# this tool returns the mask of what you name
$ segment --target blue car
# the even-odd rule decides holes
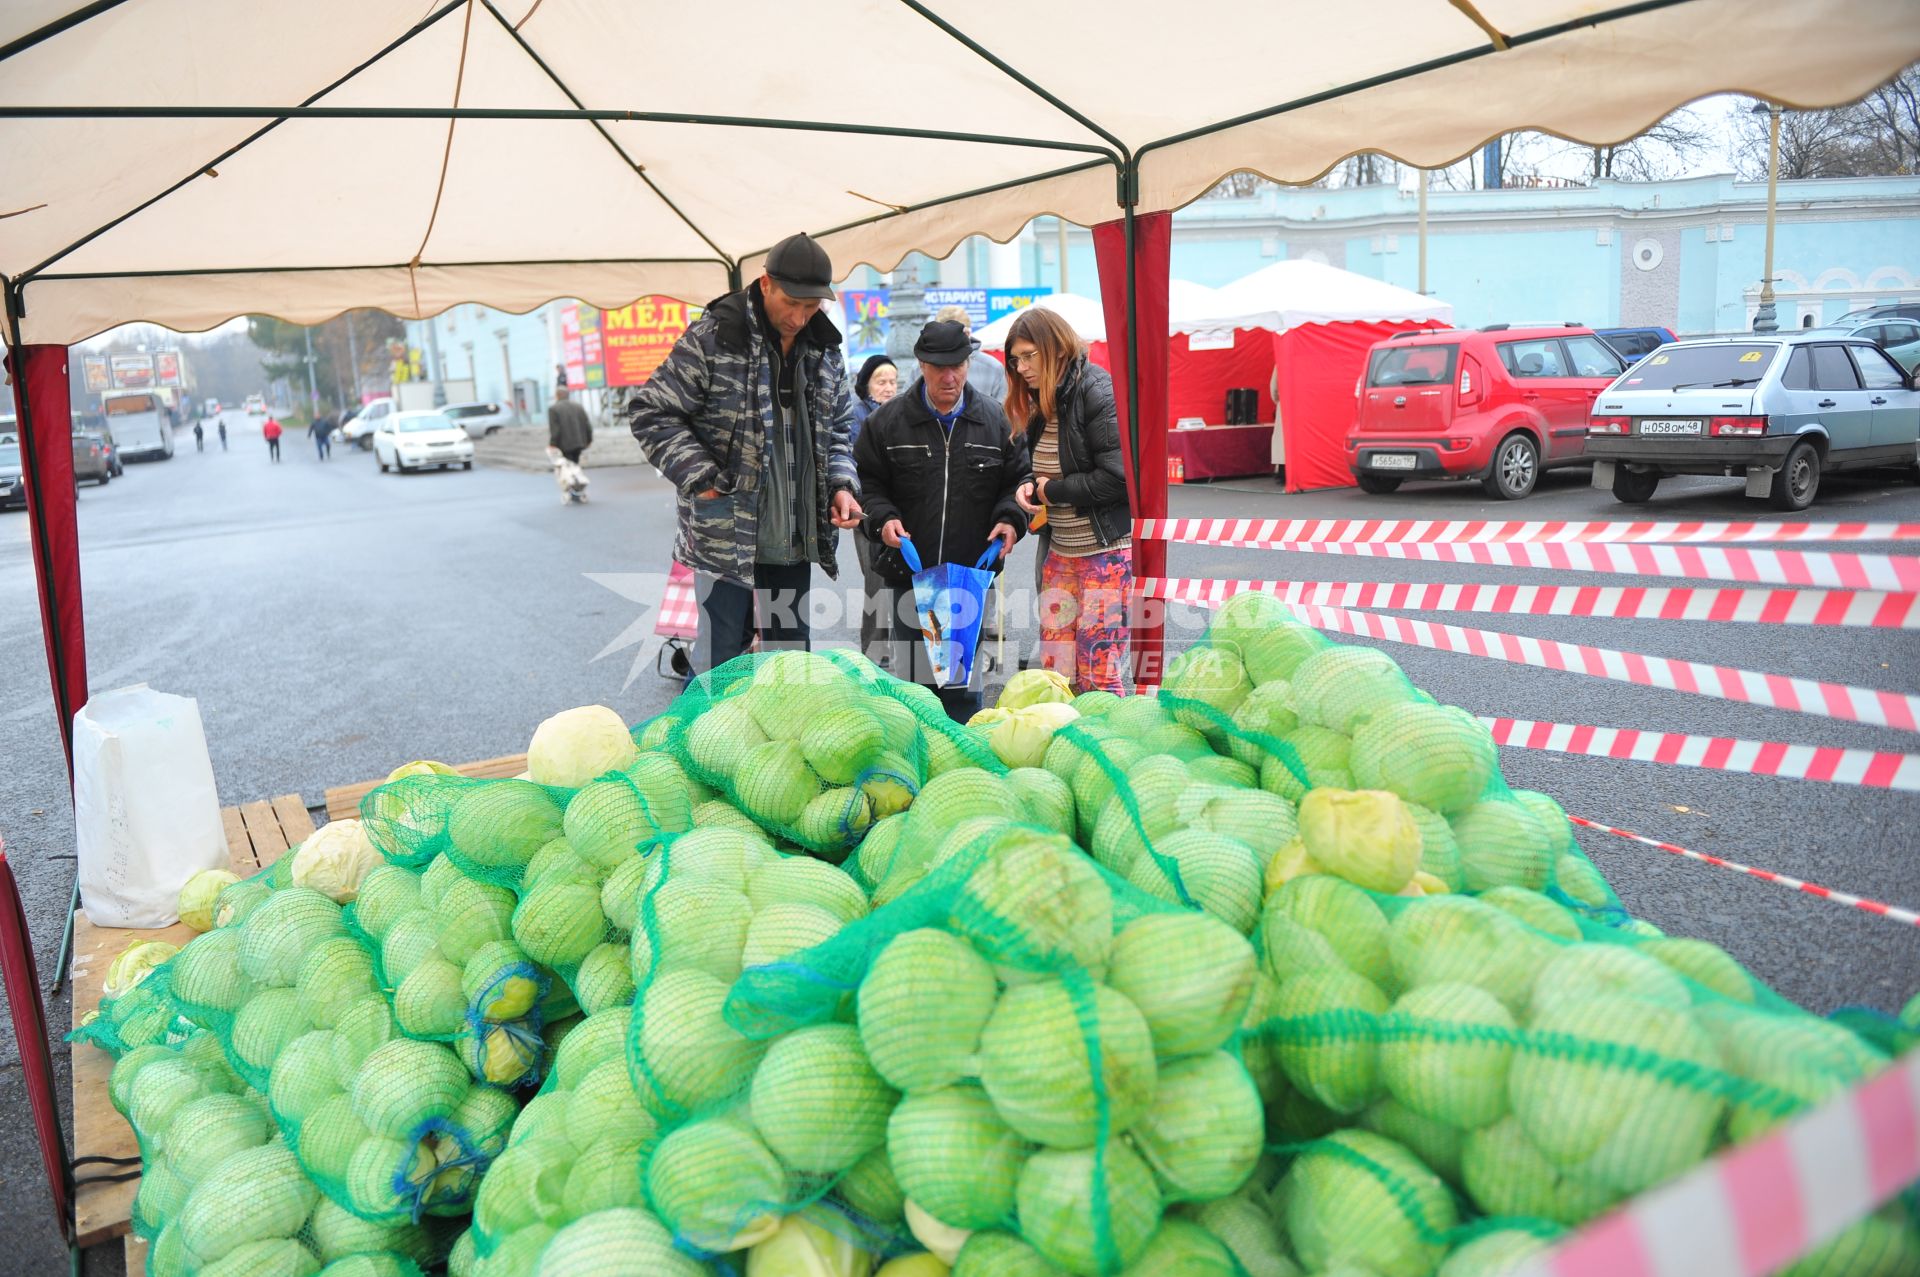
[[[1664,327],[1623,327],[1595,329],[1595,333],[1628,363],[1632,363],[1661,346],[1676,341],[1675,333]]]
[[[1694,339],[1664,345],[1637,362],[1599,394],[1590,415],[1586,455],[1594,460],[1593,486],[1610,489],[1621,502],[1645,503],[1666,475],[1744,475],[1749,497],[1767,497],[1778,510],[1799,511],[1813,503],[1824,471],[1856,468],[1920,466],[1920,393],[1911,374],[1871,340],[1826,331],[1806,330],[1790,333]]]

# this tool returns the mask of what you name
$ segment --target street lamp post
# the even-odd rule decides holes
[[[1777,103],[1757,103],[1752,109],[1754,114],[1766,113],[1769,118],[1768,182],[1763,273],[1760,301],[1753,322],[1753,331],[1757,333],[1772,333],[1778,330],[1774,288],[1774,252],[1781,108]]]
[[[303,330],[306,350],[304,361],[307,367],[309,386],[309,417],[318,413],[318,398],[315,368],[316,360],[312,347],[311,326],[306,326]]]

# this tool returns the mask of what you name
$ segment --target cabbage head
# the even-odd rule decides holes
[[[181,888],[177,904],[177,910],[180,920],[196,932],[205,932],[212,929],[214,922],[214,908],[220,893],[227,887],[240,881],[238,875],[223,869],[208,869],[194,874]]]
[[[535,731],[528,750],[528,777],[538,783],[575,789],[608,772],[626,769],[633,764],[638,754],[626,724],[614,710],[596,704],[564,711],[543,721]]]
[[[1067,677],[1052,669],[1033,668],[1019,671],[1011,677],[995,703],[999,709],[1017,710],[1045,703],[1069,703],[1075,699]]]
[[[171,959],[179,947],[167,942],[154,940],[136,940],[120,953],[109,966],[104,979],[103,993],[106,998],[120,997],[130,992],[156,968]]]
[[[994,752],[1009,768],[1041,767],[1054,732],[1079,719],[1079,712],[1070,705],[1056,701],[1047,701],[1011,711],[1005,719],[993,727],[989,742]]]
[[[347,904],[357,899],[360,883],[367,874],[385,862],[368,838],[360,821],[350,818],[329,823],[300,845],[292,856],[292,880],[294,885],[313,889],[338,904]]]

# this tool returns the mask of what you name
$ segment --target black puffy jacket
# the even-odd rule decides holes
[[[1004,522],[1023,536],[1028,524],[1014,497],[1019,486],[1029,478],[1031,467],[1024,436],[1012,432],[1000,405],[969,390],[950,435],[929,412],[918,384],[872,412],[853,447],[868,534],[878,542],[880,530],[889,519],[900,519],[926,568],[942,561],[972,566],[985,550],[993,525]],[[874,572],[893,583],[909,581],[912,574],[898,550],[880,543],[874,555]]]
[[[1125,467],[1111,375],[1107,370],[1082,357],[1072,365],[1055,398],[1061,431],[1060,448],[1061,478],[1047,482],[1048,504],[1072,506],[1077,513],[1088,518],[1101,545],[1110,545],[1130,535],[1132,519],[1126,484]],[[1029,452],[1044,436],[1047,422],[1036,412],[1028,425]]]

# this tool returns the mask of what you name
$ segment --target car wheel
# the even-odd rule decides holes
[[[473,468],[473,462],[469,460],[462,463],[462,469],[469,471]]]
[[[1809,442],[1800,442],[1791,449],[1782,468],[1774,475],[1769,494],[1769,501],[1774,508],[1784,511],[1802,511],[1813,503],[1819,487],[1821,466],[1817,448]]]
[[[1489,496],[1505,500],[1517,500],[1528,496],[1536,484],[1539,471],[1537,450],[1531,438],[1525,434],[1516,432],[1501,441],[1495,451],[1491,469],[1482,486]]]
[[[1616,465],[1611,491],[1618,501],[1631,504],[1640,504],[1652,500],[1660,480],[1660,474],[1652,471],[1632,471],[1624,465]]]
[[[107,486],[111,479],[111,470],[104,472],[97,480],[98,486],[102,487]]]
[[[1363,472],[1357,475],[1358,486],[1365,493],[1380,495],[1396,492],[1402,482],[1401,478]]]
[[[376,452],[376,459],[379,470],[383,474],[388,472],[389,468],[387,463],[379,458]]]

